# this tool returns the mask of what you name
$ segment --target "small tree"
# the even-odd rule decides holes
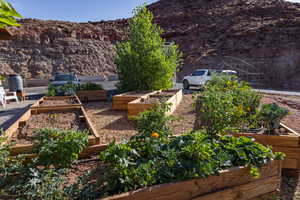
[[[8,26],[20,26],[15,18],[22,18],[22,16],[13,8],[11,4],[10,4],[4,0],[0,0],[0,28],[6,28]]]
[[[164,32],[157,24],[152,24],[153,14],[144,6],[138,7],[134,10],[134,16],[130,22],[130,32],[128,41],[117,44],[116,49],[116,55],[115,62],[120,81],[118,86],[120,90],[125,91],[140,90],[154,90],[171,88],[173,85],[172,79],[181,60],[181,54],[178,49],[178,46],[174,44],[165,45],[165,41],[160,35]]]

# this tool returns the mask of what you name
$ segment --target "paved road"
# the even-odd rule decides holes
[[[273,94],[291,95],[300,96],[300,92],[284,91],[269,90],[257,89],[259,91],[264,93]],[[42,94],[46,93],[47,89],[47,87],[35,87],[31,88],[25,88],[26,92],[30,94]],[[106,90],[114,90],[116,89],[115,84],[116,86],[117,81],[98,81],[97,84],[101,84]],[[179,89],[183,88],[182,84],[180,83],[176,83],[174,86],[175,89]],[[199,91],[197,88],[193,88],[190,90],[186,92],[192,92]]]

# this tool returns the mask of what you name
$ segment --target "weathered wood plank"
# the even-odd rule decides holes
[[[98,101],[107,100],[107,91],[105,90],[96,90],[92,91],[77,91],[76,94],[81,101]]]
[[[262,179],[238,186],[237,186],[217,192],[194,198],[191,200],[215,200],[219,199],[230,200],[249,200],[256,197],[275,191],[280,187],[279,184],[280,181],[278,176],[272,176],[274,177],[270,177],[263,179]]]
[[[267,145],[275,146],[292,147],[300,147],[299,144],[299,137],[297,136],[292,136],[286,135],[278,136],[266,135],[260,134],[242,133],[233,134],[236,136],[253,137],[258,142]]]

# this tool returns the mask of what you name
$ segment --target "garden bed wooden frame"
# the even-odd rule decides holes
[[[59,108],[79,108],[83,105],[77,96],[77,95],[73,96],[45,96],[41,98],[30,107],[33,109],[37,108],[41,109],[45,109],[54,108],[54,109]],[[43,102],[43,101],[60,100],[66,100],[71,99],[74,98],[76,99],[76,103],[74,104],[68,104],[56,105],[40,106]]]
[[[137,99],[128,103],[128,117],[135,116],[139,114],[139,113],[152,108],[155,104],[148,103],[150,104],[145,103],[141,103],[141,97]],[[172,91],[176,92],[173,96],[169,98],[166,102],[171,104],[170,110],[167,114],[169,115],[173,113],[176,109],[177,107],[180,103],[182,99],[183,94],[181,89],[179,90],[163,90],[162,92],[164,91],[168,92]],[[160,91],[157,92],[152,95],[160,94],[159,93]],[[150,95],[147,96],[142,98],[146,98]]]
[[[251,176],[248,168],[242,167],[231,168],[227,170],[221,171],[219,176],[212,176],[205,178],[195,179],[181,182],[164,184],[138,190],[106,198],[101,200],[146,200],[150,199],[179,200],[217,200],[221,199],[228,200],[230,199],[247,200],[278,190],[280,188],[281,176],[281,161],[273,161],[263,166],[260,170],[260,178],[256,179]]]
[[[83,107],[82,106],[78,108],[76,107],[65,107],[47,108],[41,108],[39,107],[31,108],[24,113],[17,121],[4,132],[4,135],[7,139],[6,143],[7,145],[10,141],[14,133],[16,132],[20,125],[25,123],[30,119],[31,115],[38,114],[38,113],[57,112],[58,112],[79,110],[82,115],[81,114],[80,119],[85,121],[91,134],[89,137],[89,146],[91,146],[96,145],[100,143],[100,138],[97,132]],[[16,155],[19,154],[25,154],[32,153],[33,144],[17,144],[13,146],[12,145],[11,150],[12,154]]]
[[[132,92],[123,93],[118,95],[113,96],[112,109],[115,110],[128,110],[128,103],[138,99],[141,98],[145,98],[150,95],[154,94],[158,91],[149,91],[149,93],[138,94],[132,94]]]
[[[260,134],[248,133],[234,133],[233,135],[238,137],[242,136],[247,137],[253,137],[256,141],[257,142],[266,145],[272,146],[273,151],[276,152],[281,152],[285,153],[286,157],[284,161],[283,160],[283,164],[282,168],[292,169],[296,169],[299,170],[300,168],[300,134],[290,128],[284,124],[281,123],[281,126],[287,130],[292,134],[288,135],[277,135],[279,136],[273,135]]]
[[[106,101],[107,99],[107,91],[105,90],[87,90],[83,91],[76,91],[76,94],[80,100],[84,102],[95,101]]]

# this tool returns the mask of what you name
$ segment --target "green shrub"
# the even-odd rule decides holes
[[[83,91],[87,90],[88,91],[99,90],[103,90],[103,89],[102,85],[89,82],[88,83],[82,84],[79,85],[76,90],[79,91]]]
[[[217,138],[212,138],[207,133],[197,132],[169,138],[157,138],[142,134],[143,138],[140,136],[134,136],[127,144],[119,144],[111,143],[105,151],[101,153],[100,158],[107,166],[105,176],[103,181],[104,185],[99,191],[102,191],[102,195],[111,195],[129,191],[148,186],[197,178],[204,178],[216,174],[221,170],[230,168],[236,166],[246,166],[251,167],[252,176],[259,176],[257,168],[276,158],[282,159],[282,154],[273,154],[271,148],[262,145],[254,142],[250,138],[242,137],[238,138],[229,136],[225,136]]]
[[[131,20],[129,25],[130,29],[129,37],[128,41],[117,44],[116,49],[116,55],[115,62],[120,82],[119,81],[118,88],[123,91],[129,91],[138,90],[142,91],[149,90],[154,90],[171,88],[173,85],[172,79],[175,74],[177,66],[181,63],[181,54],[178,49],[178,47],[172,43],[169,45],[165,45],[165,40],[160,37],[163,31],[158,25],[152,24],[153,18],[153,14],[144,6],[142,7],[138,7],[134,12],[134,16]]]
[[[69,96],[74,95],[75,91],[76,91],[78,86],[74,84],[67,84],[59,86],[54,86],[56,85],[49,84],[48,86],[48,90],[46,94],[46,96]]]
[[[268,133],[273,133],[276,128],[277,130],[280,126],[280,121],[289,113],[288,109],[279,106],[275,103],[271,103],[273,104],[265,104],[263,105],[261,110],[260,111],[260,117],[263,122],[265,128],[266,127],[268,131]]]
[[[74,131],[75,130],[64,131],[56,129],[41,129],[35,133],[34,148],[34,152],[39,155],[38,162],[43,165],[48,166],[52,165],[59,168],[69,167],[73,161],[77,159],[80,153],[87,147],[88,143],[88,132]]]
[[[257,117],[261,96],[258,92],[254,91],[246,82],[240,82],[235,78],[231,76],[223,75],[219,75],[217,76],[213,76],[211,81],[206,85],[204,91],[202,95],[198,97],[201,103],[201,107],[199,112],[201,112],[201,120],[205,121],[204,126],[208,133],[213,135],[222,134],[226,134],[226,133],[244,129],[247,128],[258,127],[258,122]]]
[[[48,87],[47,91],[46,96],[56,96],[57,94],[57,87],[51,84],[49,84]]]
[[[67,196],[65,196],[63,190],[61,190],[61,186],[63,182],[62,173],[63,175],[64,170],[60,170],[46,169],[39,167],[35,160],[31,163],[24,162],[26,157],[22,155],[14,156],[10,155],[10,146],[5,145],[0,147],[0,196],[3,197],[7,196],[7,199],[11,199],[13,195],[16,199],[32,199],[55,200],[60,200]],[[0,144],[6,140],[4,138],[0,138]]]
[[[163,104],[158,104],[154,106],[151,110],[147,110],[141,113],[136,117],[135,117],[130,118],[133,119],[136,125],[138,131],[144,135],[151,136],[151,134],[156,133],[161,137],[166,137],[170,136],[171,132],[169,127],[168,124],[169,122],[175,119],[175,118],[166,114],[170,109],[170,105],[165,103],[161,103]]]

